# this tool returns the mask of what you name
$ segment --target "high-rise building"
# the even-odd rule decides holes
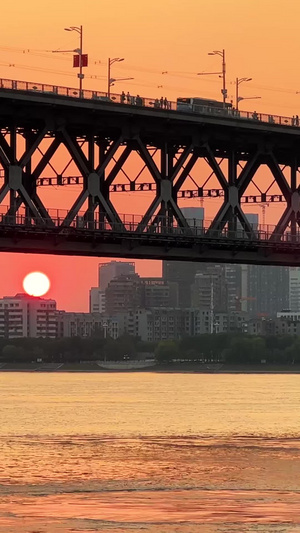
[[[202,227],[204,218],[204,208],[200,207],[181,207],[181,211],[191,227]]]
[[[208,264],[205,272],[199,272],[196,274],[194,283],[192,286],[192,307],[203,310],[210,310],[214,312],[226,312],[228,301],[224,267],[221,265],[214,265]]]
[[[56,304],[55,300],[30,296],[26,294],[18,294],[13,297],[5,297],[0,300],[0,337],[5,338],[40,337],[55,338],[57,334],[56,309]]]
[[[126,275],[121,275],[111,280],[108,285],[105,291],[105,297],[106,301],[105,305],[106,309],[106,314],[110,316],[114,316],[117,314],[135,310],[141,307],[142,299],[140,277],[136,274],[130,274]]]
[[[178,307],[178,284],[169,282],[161,278],[140,278],[138,274],[131,274],[129,275],[122,275],[115,278],[110,282],[105,292],[105,312],[109,315],[115,315],[121,313],[125,313],[134,311],[140,308],[147,309],[155,307]]]
[[[293,300],[293,305],[296,305],[297,295],[296,296],[298,283],[293,273],[289,278],[289,269],[285,267],[257,265],[242,265],[240,272],[240,310],[247,312],[254,318],[258,315],[275,316],[277,312],[288,308],[291,301],[291,295]],[[257,214],[247,214],[246,217],[254,230],[258,228],[259,219]],[[299,277],[299,304],[300,302],[300,275]]]
[[[292,311],[299,311],[300,309],[300,268],[298,267],[293,267],[289,268],[289,309]]]
[[[200,270],[203,264],[198,263],[194,262],[176,261],[163,261],[163,279],[169,282],[173,282],[178,284],[178,304],[180,308],[191,307],[191,288],[194,282],[196,273]]]
[[[119,276],[124,275],[128,275],[135,274],[135,262],[110,261],[109,263],[99,264],[99,287],[101,291],[105,291],[110,281]]]
[[[146,309],[146,308],[159,307],[178,307],[178,284],[174,282],[168,282],[161,278],[152,278],[140,278],[141,288],[141,306]]]
[[[264,315],[271,317],[275,316],[278,311],[289,308],[289,271],[288,267],[257,265],[248,265],[243,267],[242,278],[243,276],[242,286],[243,290],[242,295],[242,299],[247,306],[243,306],[241,310],[246,310],[251,316]]]
[[[191,307],[192,303],[192,286],[194,283],[196,274],[201,273],[205,274],[210,267],[215,265],[209,263],[176,261],[163,261],[163,278],[168,281],[177,282],[179,287],[179,307]],[[225,271],[225,279],[227,287],[227,302],[225,307],[223,302],[222,306],[233,312],[237,310],[238,304],[246,294],[245,284],[245,280],[242,275],[242,266],[227,264],[222,266]],[[181,209],[191,226],[195,220],[195,225],[200,226],[204,219],[204,209],[196,207],[186,207]],[[246,217],[252,228],[256,231],[259,221],[258,214],[252,213],[247,213]],[[242,310],[247,310],[247,306],[243,304]],[[243,228],[238,220],[238,228]],[[242,289],[242,283],[244,283],[244,289]]]
[[[90,313],[105,313],[105,291],[102,290],[98,287],[93,287],[90,289],[89,300],[89,309]]]
[[[227,289],[227,306],[228,312],[233,312],[237,311],[241,309],[241,298],[242,290],[241,286],[242,280],[242,269],[241,265],[225,264],[224,267],[225,278]]]
[[[257,230],[259,223],[259,215],[256,213],[246,213],[245,216],[251,226],[253,230]],[[240,221],[238,221],[238,228],[242,228]]]
[[[195,276],[198,271],[201,270],[201,263],[180,261],[168,261],[164,260],[162,267],[164,280],[178,284],[178,305],[182,308],[191,306],[191,287],[194,282]],[[200,227],[203,225],[204,215],[204,208],[191,206],[191,207],[185,206],[187,207],[180,207],[182,212],[191,227],[195,226]]]

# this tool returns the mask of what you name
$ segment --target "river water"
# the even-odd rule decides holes
[[[0,533],[100,532],[121,533],[249,533],[300,533],[300,375],[228,375],[135,373],[75,374],[0,373]]]

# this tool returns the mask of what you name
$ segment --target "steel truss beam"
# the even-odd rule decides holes
[[[72,178],[63,176],[72,161],[80,174],[75,181],[81,188],[76,199],[59,226],[62,232],[77,225],[92,231],[95,227],[105,230],[113,230],[125,234],[128,230],[111,199],[111,193],[118,190],[131,191],[144,189],[153,191],[154,197],[135,229],[136,234],[169,232],[175,227],[181,229],[183,234],[192,236],[192,229],[178,205],[178,198],[191,197],[220,197],[224,201],[207,231],[207,237],[226,229],[233,238],[239,228],[243,230],[245,238],[252,242],[259,238],[243,210],[243,204],[271,201],[269,197],[286,203],[286,208],[278,221],[270,238],[270,242],[281,242],[288,231],[295,243],[298,237],[300,221],[300,198],[297,183],[298,161],[296,157],[289,162],[290,178],[286,177],[287,172],[279,164],[272,149],[259,146],[247,155],[247,159],[240,172],[240,153],[229,139],[226,149],[222,149],[221,160],[211,141],[190,141],[184,146],[160,141],[154,148],[150,147],[137,129],[130,133],[123,131],[113,138],[104,138],[95,132],[84,136],[78,135],[67,125],[60,126],[50,133],[48,125],[44,124],[38,128],[18,128],[15,124],[0,131],[0,164],[3,170],[3,183],[0,189],[0,205],[9,195],[9,206],[1,220],[4,224],[14,222],[17,226],[19,212],[25,213],[26,223],[34,226],[57,227],[57,223],[50,215],[39,195],[39,186],[43,184],[43,180],[56,180],[56,185]],[[266,191],[259,196],[246,196],[246,192],[261,164],[268,166],[280,191],[279,195],[268,195]],[[199,160],[205,161],[211,172],[205,183],[214,175],[220,184],[220,189],[206,190],[199,186],[195,191],[185,191],[184,186]],[[135,177],[125,172],[124,166],[131,154],[138,154],[143,165],[142,169]],[[55,169],[52,160],[63,145],[71,158],[60,175]],[[153,183],[140,184],[136,181],[145,169],[152,177]],[[121,172],[127,178],[127,184],[122,185],[115,182]],[[48,165],[54,172],[57,178],[44,178]],[[47,149],[40,146],[47,138]],[[22,136],[25,149],[20,149]]]
[[[150,182],[137,182],[136,179],[128,179],[128,183],[112,183],[109,187],[109,192],[112,193],[148,192],[156,192],[156,183]],[[84,185],[82,176],[64,176],[58,175],[55,177],[43,177],[38,179],[36,183],[37,187],[57,187],[80,186]],[[207,189],[198,186],[196,189],[179,189],[177,193],[177,199],[181,199],[204,198],[209,199],[224,198],[224,190],[219,188]],[[280,203],[287,202],[283,194],[272,194],[268,193],[269,188],[264,192],[260,192],[260,194],[245,195],[241,196],[241,203],[250,204]],[[176,186],[173,187],[176,191]]]

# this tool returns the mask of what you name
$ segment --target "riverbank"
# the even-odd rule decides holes
[[[90,373],[141,372],[172,373],[230,373],[235,374],[239,373],[244,374],[276,374],[281,373],[294,374],[300,374],[300,365],[268,365],[264,364],[256,365],[239,365],[217,364],[187,363],[183,363],[164,365],[149,364],[149,366],[135,366],[133,361],[128,367],[121,363],[117,363],[106,366],[99,363],[66,364],[56,363],[45,364],[41,363],[21,364],[2,363],[0,367],[0,372],[27,372],[70,373],[74,372],[81,373],[85,372]]]

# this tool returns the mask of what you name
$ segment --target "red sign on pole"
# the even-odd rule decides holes
[[[82,67],[87,67],[88,65],[88,54],[82,54]]]
[[[73,67],[75,68],[79,68],[80,66],[80,56],[79,54],[73,56]],[[81,57],[82,67],[87,67],[88,65],[88,54],[82,54]]]

